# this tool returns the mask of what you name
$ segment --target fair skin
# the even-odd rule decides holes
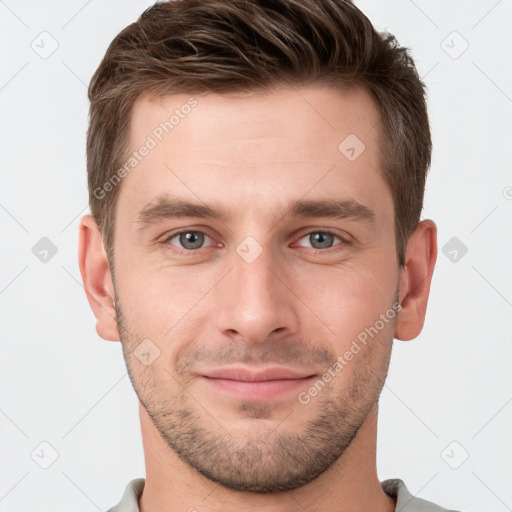
[[[276,89],[266,94],[194,95],[199,104],[123,179],[116,209],[114,282],[95,220],[87,214],[80,222],[79,264],[89,303],[97,319],[97,333],[106,340],[122,340],[125,359],[140,402],[140,416],[146,467],[146,483],[140,502],[141,510],[259,511],[393,511],[396,503],[382,491],[376,472],[377,399],[385,378],[393,339],[409,340],[421,333],[437,249],[435,223],[423,220],[408,241],[404,267],[399,266],[396,253],[392,194],[379,172],[378,138],[380,131],[378,109],[365,91],[341,92],[322,86]],[[137,150],[156,127],[189,99],[189,95],[178,94],[161,98],[140,98],[133,110],[130,147]],[[311,388],[354,341],[397,301],[401,304],[398,315],[385,324],[333,378],[305,404],[297,397]],[[227,217],[169,216],[139,223],[139,213],[161,196],[194,203],[221,206]],[[295,201],[344,201],[342,216],[284,213],[287,206]],[[356,134],[366,149],[352,162],[337,147],[350,134]],[[145,338],[156,357],[151,364],[142,364],[135,350]]]

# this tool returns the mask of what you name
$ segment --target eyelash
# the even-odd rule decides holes
[[[324,255],[339,251],[344,246],[350,243],[347,239],[332,231],[326,230],[317,230],[319,229],[307,232],[298,239],[300,240],[315,233],[319,233],[332,235],[341,242],[326,249],[307,248],[315,255],[322,254]],[[200,230],[188,229],[172,233],[163,240],[164,241],[159,242],[165,249],[169,249],[170,243],[170,240],[184,233],[188,233],[193,232],[202,234],[212,239],[206,232]],[[170,249],[179,255],[189,256],[193,256],[200,252],[203,249],[207,249],[207,247],[201,247],[197,249],[182,249],[173,245],[173,249]]]

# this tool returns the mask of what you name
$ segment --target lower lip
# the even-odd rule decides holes
[[[308,384],[314,377],[306,377],[308,378],[274,380],[250,382],[216,378],[205,377],[204,379],[217,390],[233,395],[239,398],[250,400],[261,400],[270,399],[290,392]]]

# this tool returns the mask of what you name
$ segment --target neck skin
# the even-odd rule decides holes
[[[349,447],[337,462],[315,480],[295,490],[276,494],[259,494],[243,493],[224,488],[204,477],[181,460],[162,438],[144,408],[139,403],[139,409],[146,470],[146,482],[139,504],[141,512],[167,511],[224,512],[257,510],[263,512],[295,512],[299,509],[315,512],[345,511],[360,512],[371,510],[375,512],[394,512],[397,503],[382,490],[376,471],[376,448],[378,403],[374,406]]]

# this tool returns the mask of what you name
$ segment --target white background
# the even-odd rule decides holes
[[[0,1],[2,61],[0,68],[1,158],[0,216],[2,229],[0,296],[2,335],[0,422],[1,436],[0,511],[104,511],[118,502],[129,479],[145,476],[136,397],[126,374],[120,343],[102,341],[95,332],[95,321],[83,291],[77,261],[78,223],[81,215],[88,213],[85,162],[85,137],[88,105],[86,87],[112,38],[146,8],[151,2],[118,0],[26,1]],[[389,378],[381,400],[378,460],[379,479],[402,477],[412,493],[447,507],[470,512],[512,510],[512,388],[511,384],[512,242],[512,57],[512,1],[366,0],[357,3],[379,29],[393,32],[401,44],[410,47],[429,90],[429,104],[434,145],[433,162],[427,188],[424,216],[438,222],[440,249],[425,328],[417,341],[395,343]],[[48,237],[59,251],[44,264],[31,251],[42,237]],[[468,248],[454,263],[441,249],[455,236]],[[30,45],[43,46],[48,50],[57,41],[57,50],[44,60]],[[51,450],[44,441],[59,453],[56,461],[46,470],[37,465],[51,462]]]

